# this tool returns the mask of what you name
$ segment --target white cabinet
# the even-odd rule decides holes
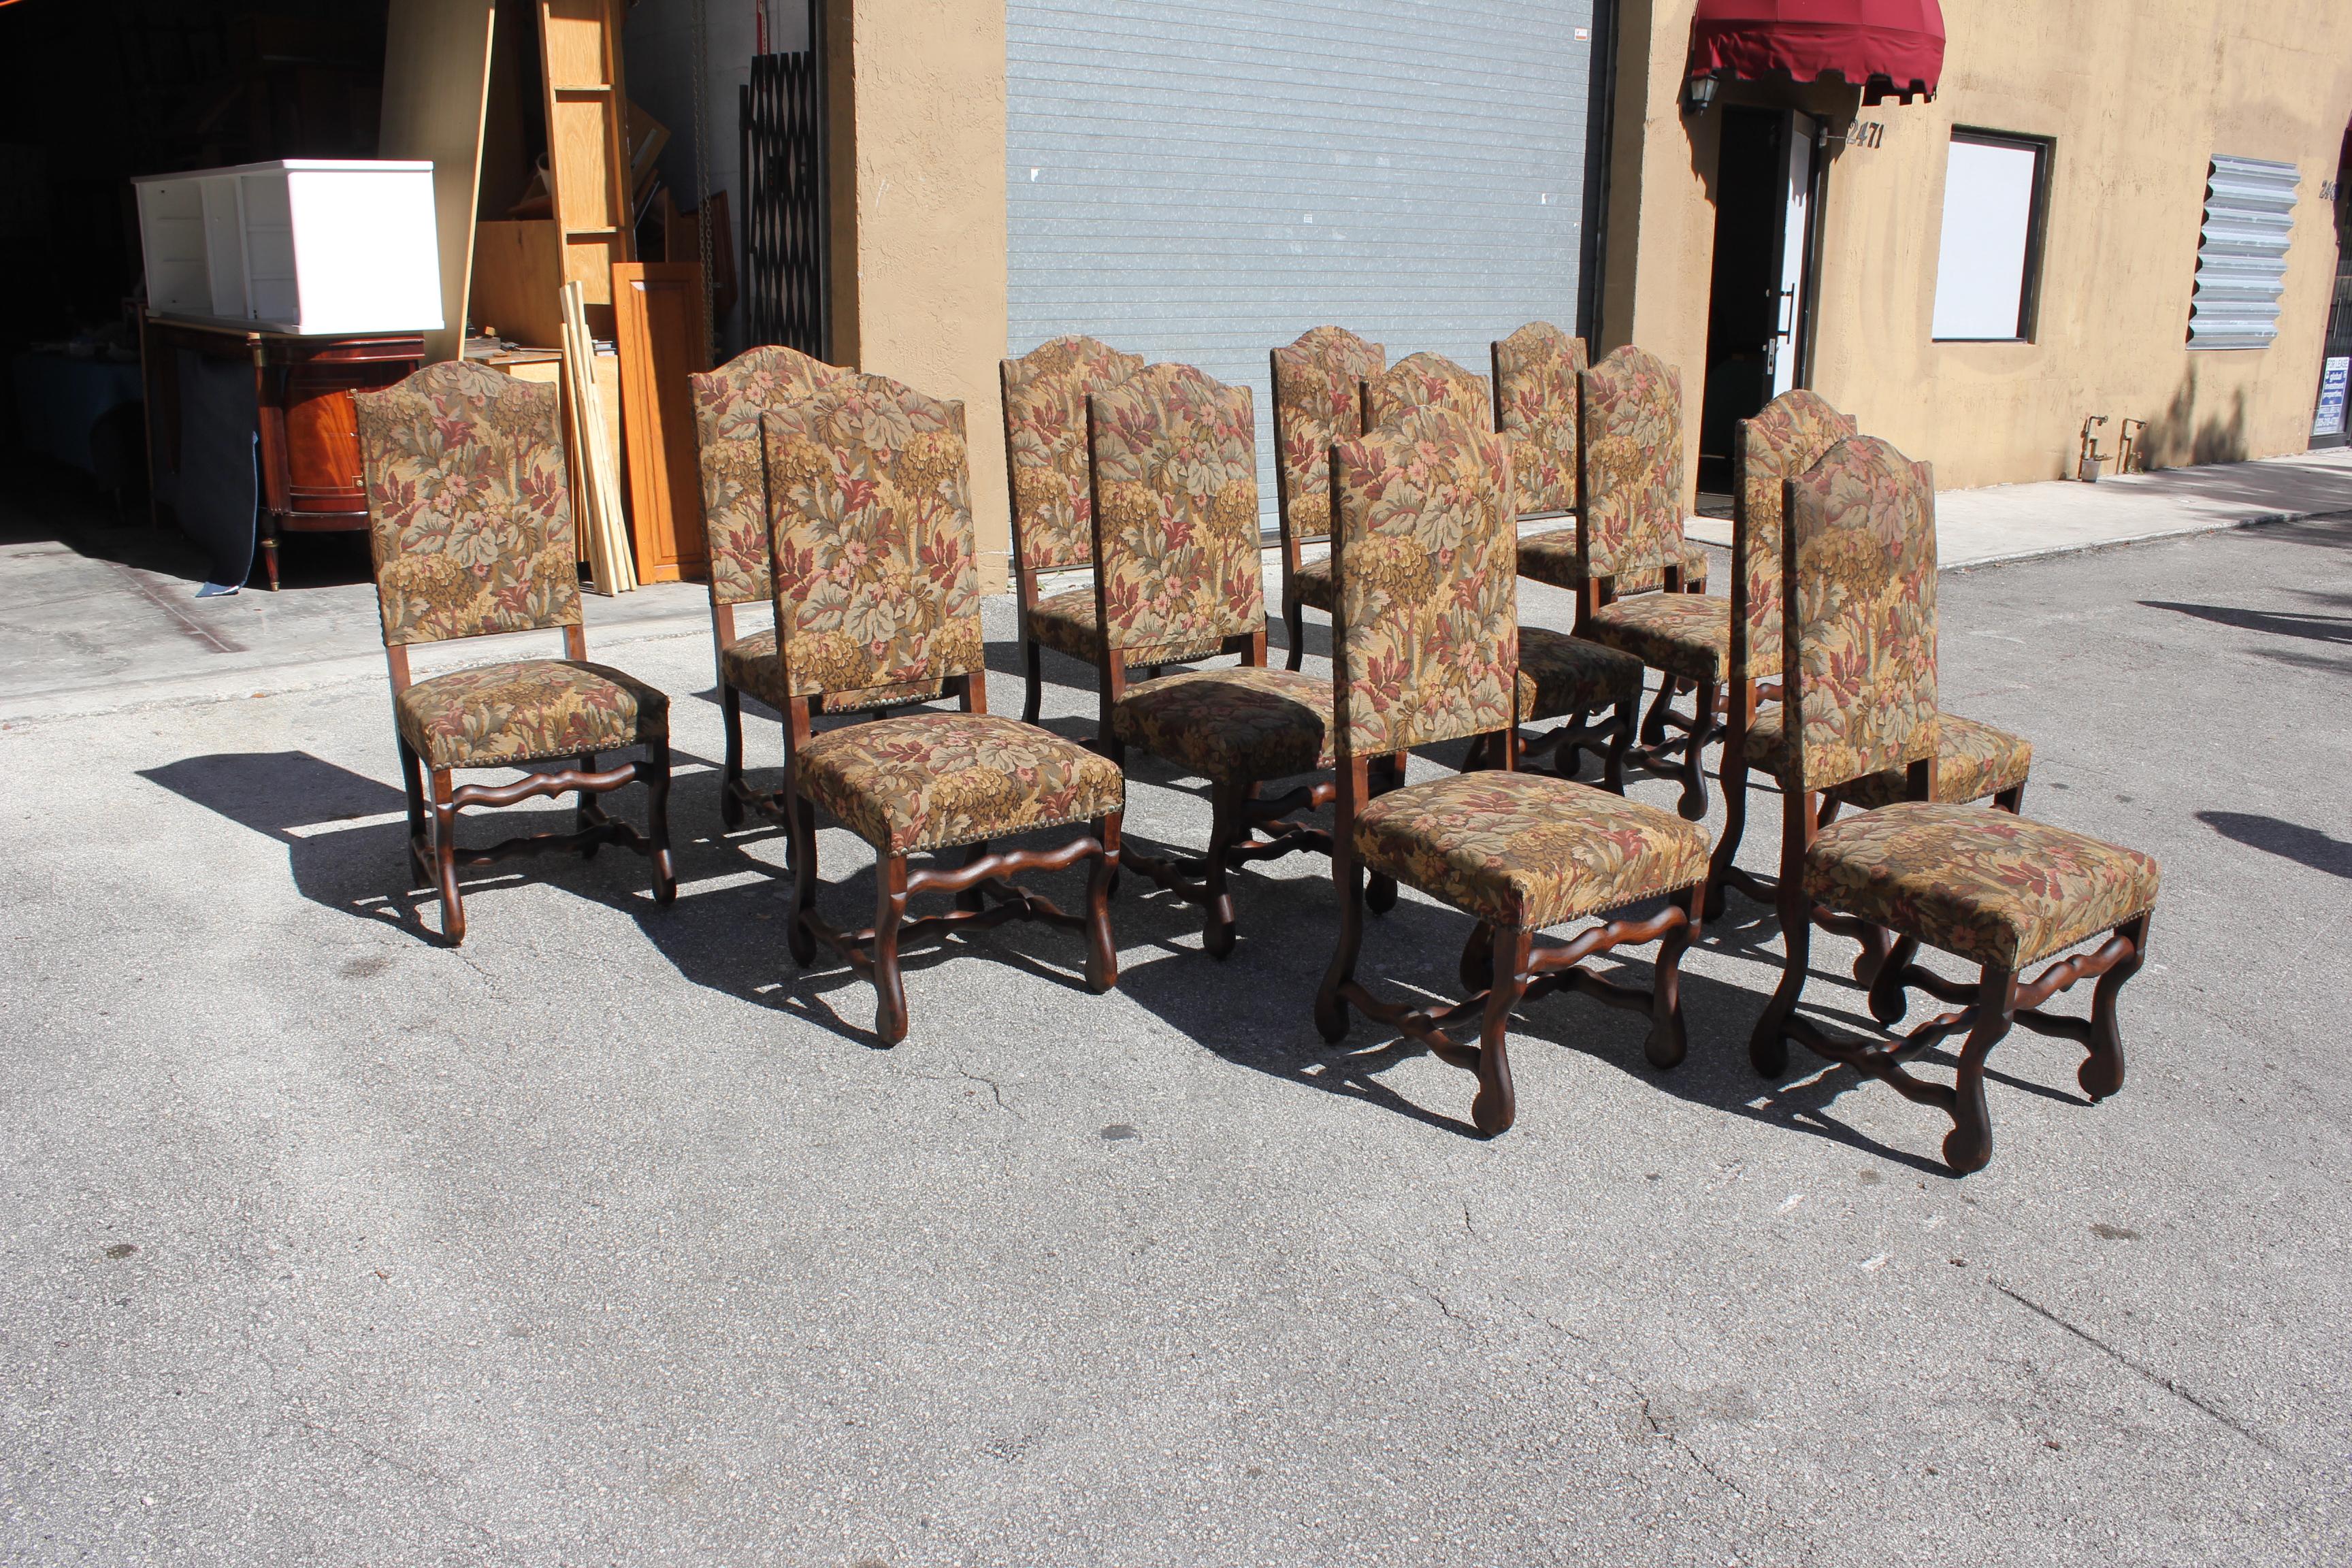
[[[257,330],[307,335],[423,331],[443,326],[431,163],[290,160],[136,179],[149,309],[156,314],[245,324]]]

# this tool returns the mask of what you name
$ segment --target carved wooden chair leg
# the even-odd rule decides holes
[[[1785,953],[1784,973],[1750,1039],[1750,1061],[1759,1075],[1775,1078],[1786,1070],[1789,1057],[1787,1028],[1795,1013],[1808,974],[1812,926],[1811,903],[1794,879],[1784,875],[1779,904]]]
[[[1335,1044],[1345,1038],[1349,1029],[1349,1007],[1339,993],[1342,986],[1353,982],[1363,932],[1363,870],[1343,846],[1334,845],[1334,868],[1340,906],[1340,931],[1333,956],[1315,1002],[1315,1018],[1319,1032],[1327,1041]]]
[[[1867,1001],[1872,1016],[1882,1025],[1892,1026],[1904,1016],[1908,1008],[1906,972],[1915,959],[1920,945],[1916,937],[1900,936],[1876,964],[1871,976],[1864,982],[1868,986]],[[1884,939],[1885,934],[1882,928],[1872,928]]]
[[[435,769],[431,774],[434,868],[443,910],[442,940],[451,947],[463,943],[466,925],[458,887],[456,861],[456,827],[458,814],[452,799],[452,779],[449,770]]]
[[[816,939],[808,923],[815,916],[818,882],[818,860],[814,805],[795,794],[787,779],[782,803],[789,818],[791,839],[791,864],[794,880],[793,916],[788,927],[788,947],[795,962],[804,968],[815,960]]]
[[[430,884],[432,878],[422,851],[426,834],[426,818],[422,761],[404,737],[398,742],[406,799],[408,828],[407,855],[411,888],[421,888]]]
[[[675,904],[677,889],[669,834],[668,805],[672,773],[669,746],[666,739],[647,744],[648,756],[642,768],[648,790],[648,814],[647,849],[653,874],[656,904],[666,909]]]
[[[1039,719],[1042,702],[1042,644],[1032,638],[1023,642],[1024,668],[1025,685],[1023,713],[1023,721],[1035,725]]]
[[[1671,710],[1671,703],[1682,684],[1678,678],[1662,671],[1658,691],[1640,726],[1639,739],[1645,747],[1661,746],[1666,740],[1668,717]]]
[[[1689,888],[1675,899],[1686,917],[1662,937],[1654,970],[1652,1025],[1644,1042],[1644,1057],[1654,1067],[1666,1070],[1681,1064],[1688,1048],[1686,1028],[1679,994],[1679,964],[1685,952],[1698,934],[1704,905],[1705,885]]]
[[[2078,1070],[2078,1084],[2094,1102],[2105,1099],[2122,1088],[2126,1068],[2116,1016],[2119,990],[2143,964],[2151,915],[2144,915],[2120,928],[2116,932],[2132,944],[2132,952],[2100,976],[2094,993],[2086,1059]]]
[[[1491,979],[1495,929],[1489,922],[1482,921],[1475,924],[1467,940],[1459,963],[1458,975],[1464,990],[1468,993],[1475,993],[1486,987]]]
[[[960,910],[977,912],[985,908],[985,898],[981,887],[976,884],[953,895],[953,906]],[[990,851],[987,840],[980,840],[967,846],[963,864],[968,867],[985,858]]]
[[[1109,916],[1109,906],[1119,858],[1122,814],[1113,813],[1094,824],[1094,833],[1101,847],[1094,858],[1088,879],[1087,920],[1087,954],[1085,972],[1089,991],[1099,994],[1116,987],[1118,973],[1117,950]]]
[[[1633,742],[1638,700],[1620,704],[1613,710],[1614,733],[1605,755],[1603,786],[1612,793],[1622,796],[1626,789],[1625,765]],[[1563,776],[1575,776],[1572,773]]]
[[[1706,742],[1714,731],[1721,690],[1720,683],[1693,682],[1694,710],[1691,728],[1684,746],[1681,771],[1683,789],[1676,810],[1685,820],[1703,821],[1708,809],[1704,760]]]
[[[1510,1129],[1516,1119],[1516,1098],[1507,1052],[1511,1011],[1525,993],[1533,932],[1523,926],[1496,929],[1491,941],[1490,984],[1484,1012],[1476,1072],[1479,1086],[1471,1110],[1472,1123],[1480,1134],[1492,1138]]]
[[[719,806],[722,826],[730,830],[741,827],[745,815],[741,793],[745,789],[743,741],[740,694],[734,687],[722,681],[719,687],[721,718],[724,738],[724,760]]]
[[[1379,871],[1367,876],[1364,898],[1367,905],[1373,912],[1385,914],[1393,909],[1399,899],[1399,887],[1394,879]],[[1374,766],[1370,780],[1373,795],[1402,786],[1406,777],[1407,753],[1398,752]]]
[[[877,914],[871,953],[872,977],[877,994],[876,1034],[885,1046],[894,1046],[905,1038],[909,1023],[899,960],[898,942],[907,905],[908,864],[904,856],[884,855],[876,867]]]
[[[1709,872],[1706,889],[1705,914],[1709,920],[1721,918],[1726,907],[1727,876],[1734,867],[1744,836],[1748,785],[1744,737],[1736,734],[1727,738],[1721,758],[1719,774],[1725,794],[1725,824],[1711,854]]]
[[[584,833],[597,826],[604,815],[590,790],[583,786],[575,795],[575,831]],[[579,771],[584,773],[594,773],[597,770],[597,758],[593,752],[581,754],[577,760]],[[583,860],[593,860],[601,846],[601,841],[590,840],[580,845],[579,853]]]
[[[1304,605],[1293,600],[1284,605],[1284,619],[1287,644],[1286,654],[1286,668],[1293,672],[1302,668],[1304,655]]]
[[[1250,785],[1217,781],[1212,789],[1212,824],[1203,872],[1202,927],[1204,948],[1213,956],[1223,959],[1234,951],[1237,932],[1236,916],[1228,883],[1229,864],[1232,849],[1250,837],[1249,801],[1254,792]]]
[[[1953,1089],[1953,1131],[1945,1138],[1941,1152],[1953,1171],[1963,1175],[1982,1169],[1990,1162],[1993,1141],[1982,1084],[1987,1056],[2012,1026],[2013,977],[2008,970],[1994,966],[1985,967],[1973,1006],[1973,1025],[1961,1051]]]

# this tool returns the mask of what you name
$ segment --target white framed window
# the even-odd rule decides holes
[[[1956,129],[1949,145],[1931,336],[1935,341],[2027,342],[2032,339],[2050,143],[2042,140]]]

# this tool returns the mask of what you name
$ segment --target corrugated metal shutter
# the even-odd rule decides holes
[[[1313,325],[1336,321],[1386,345],[1392,359],[1431,349],[1485,373],[1488,343],[1533,318],[1576,324],[1591,0],[1009,0],[1007,10],[1011,353],[1077,331],[1156,359],[1180,360],[1255,390],[1265,515],[1275,507],[1266,352]]]
[[[2274,340],[2296,196],[2297,171],[2293,163],[2220,156],[2211,160],[2188,343],[2191,349],[2264,349]]]

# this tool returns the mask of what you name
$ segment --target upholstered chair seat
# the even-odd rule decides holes
[[[1579,635],[1630,655],[1671,675],[1711,687],[1719,682],[1729,657],[1730,624],[1728,601],[1718,597],[1687,594],[1650,594],[1629,599],[1613,600],[1594,609],[1580,622]]]
[[[1120,741],[1179,763],[1215,782],[1244,784],[1277,780],[1330,768],[1333,695],[1329,681],[1285,669],[1245,666],[1179,673],[1130,686],[1113,711],[1113,732]]]
[[[414,683],[398,693],[394,703],[399,734],[431,769],[478,769],[614,751],[667,739],[668,698],[661,691],[609,666],[562,660],[533,659],[460,670]]]
[[[720,648],[721,679],[727,688],[752,696],[781,714],[792,700],[783,667],[778,659],[775,632],[771,628],[741,636]],[[824,693],[820,710],[829,714],[928,702],[941,698],[942,683],[935,680],[906,683],[854,691]]]
[[[1901,801],[1832,823],[1822,830],[1804,856],[1805,892],[1828,905],[1973,963],[2014,972],[2150,912],[2157,903],[2160,868],[2151,857],[2058,826],[2014,816],[1936,803]]]
[[[1641,658],[1593,642],[1548,628],[1522,625],[1519,630],[1519,719],[1524,723],[1583,713],[1598,709],[1637,703],[1643,688],[1644,667]]]
[[[1315,560],[1302,561],[1291,576],[1290,584],[1294,602],[1323,611],[1328,615],[1332,608],[1334,591],[1331,560],[1328,554]]]
[[[1571,526],[1524,536],[1518,543],[1518,574],[1571,592],[1581,589],[1584,581],[1578,557],[1576,530]],[[1703,595],[1708,580],[1709,554],[1700,544],[1685,541],[1678,544],[1683,591]],[[1614,580],[1614,591],[1622,596],[1650,593],[1664,587],[1664,571],[1656,565],[1643,565],[1621,572]]]
[[[1405,786],[1368,803],[1356,818],[1355,847],[1366,866],[1496,925],[1540,930],[1666,895],[1704,879],[1710,843],[1703,829],[1666,811],[1568,780],[1528,773],[1479,772]]]
[[[1089,587],[1046,597],[1032,606],[1027,616],[1030,635],[1036,642],[1090,665],[1099,663],[1104,656],[1095,590]],[[1146,648],[1124,648],[1121,652],[1132,667],[1183,662],[1212,657],[1223,650],[1223,638],[1206,636]]]
[[[1946,805],[1965,805],[2021,790],[2028,781],[2032,757],[2032,743],[2021,736],[1946,711],[1939,714],[1934,800]],[[1783,709],[1776,705],[1758,711],[1748,731],[1747,759],[1750,767],[1777,775],[1786,771],[1787,757]],[[1843,805],[1871,810],[1906,799],[1906,780],[1904,770],[1886,770],[1843,784],[1830,794]]]
[[[901,856],[1103,818],[1122,809],[1124,778],[1117,763],[1073,742],[1005,716],[929,710],[836,728],[813,736],[798,752],[801,792],[887,855]]]

